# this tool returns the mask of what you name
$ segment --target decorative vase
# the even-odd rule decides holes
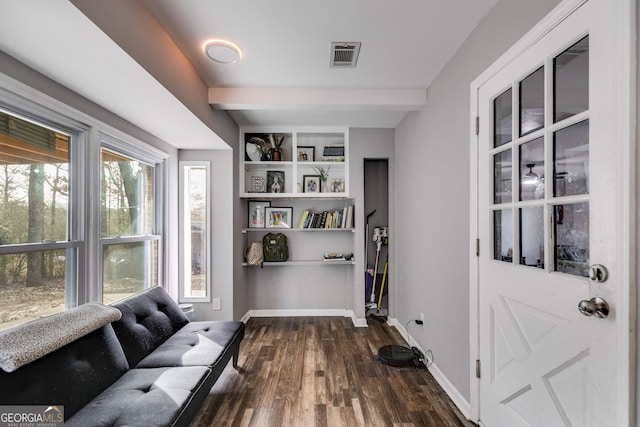
[[[271,160],[274,161],[280,161],[281,159],[281,153],[280,149],[272,149],[271,152]]]

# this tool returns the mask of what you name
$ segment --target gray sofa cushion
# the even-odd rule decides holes
[[[203,321],[188,323],[136,365],[137,368],[146,368],[166,366],[207,366],[212,367],[228,353],[238,349],[233,346],[228,346],[236,339],[240,341],[244,335],[244,323],[237,321]]]
[[[206,380],[211,371],[205,367],[194,366],[189,367],[142,369],[131,369],[110,387],[90,402],[81,410],[65,422],[65,426],[151,426],[155,427],[187,424],[192,415],[181,417],[193,399],[203,400],[209,388],[201,386]],[[197,393],[205,395],[196,397]]]
[[[0,403],[6,405],[64,405],[65,417],[69,417],[78,411],[92,399],[106,389],[128,370],[128,365],[125,356],[110,324],[103,327],[80,338],[43,357],[20,368],[10,374],[0,371]]]
[[[190,322],[179,307],[161,287],[153,287],[110,305],[122,311],[122,318],[112,324],[125,352],[130,367],[134,367],[145,357],[176,332]]]

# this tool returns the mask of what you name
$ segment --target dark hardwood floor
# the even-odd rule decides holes
[[[396,329],[375,321],[370,321],[368,328],[355,328],[349,318],[335,317],[296,317],[292,318],[253,318],[248,321],[245,338],[241,346],[238,371],[228,365],[212,390],[203,406],[191,426],[410,426],[475,426],[463,417],[426,369],[411,367],[396,368],[384,365],[377,360],[378,347],[391,344],[407,345]]]

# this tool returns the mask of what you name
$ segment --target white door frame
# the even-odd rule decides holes
[[[635,361],[636,357],[635,342],[635,293],[631,287],[636,281],[635,235],[636,231],[635,209],[636,203],[635,159],[636,155],[636,42],[636,0],[615,0],[611,5],[615,10],[618,47],[617,62],[611,66],[628,72],[621,72],[621,78],[616,78],[612,85],[613,90],[618,94],[620,114],[618,118],[619,136],[622,140],[622,149],[618,157],[618,173],[624,185],[619,190],[623,206],[620,228],[623,234],[622,244],[624,257],[620,261],[622,279],[618,295],[625,296],[620,298],[616,306],[616,315],[628,321],[618,323],[617,335],[619,362],[619,370],[617,382],[617,412],[620,425],[634,425],[635,393]],[[476,378],[476,362],[479,358],[479,259],[476,253],[476,241],[478,234],[478,139],[476,128],[476,121],[479,114],[478,95],[479,88],[500,70],[526,50],[588,0],[564,0],[512,47],[471,83],[470,88],[470,242],[469,250],[470,276],[470,419],[476,422],[480,420],[480,380]],[[487,122],[479,126],[490,126]]]

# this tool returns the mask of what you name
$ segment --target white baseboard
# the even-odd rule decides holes
[[[319,317],[326,317],[331,316],[346,317],[350,317],[355,327],[367,327],[366,319],[357,318],[353,310],[337,309],[276,309],[274,310],[250,310],[243,316],[241,320],[246,323],[251,317],[310,317],[314,316]]]
[[[430,367],[428,368],[434,378],[461,412],[466,419],[471,419],[471,409],[470,404],[462,395],[459,391],[439,369],[435,363],[432,363]]]
[[[434,378],[451,399],[456,406],[467,419],[471,419],[471,409],[470,404],[442,372],[434,362],[428,368]],[[422,353],[426,352],[398,321],[396,318],[389,318],[387,323],[391,326],[395,327],[407,342],[410,346],[418,348]]]

